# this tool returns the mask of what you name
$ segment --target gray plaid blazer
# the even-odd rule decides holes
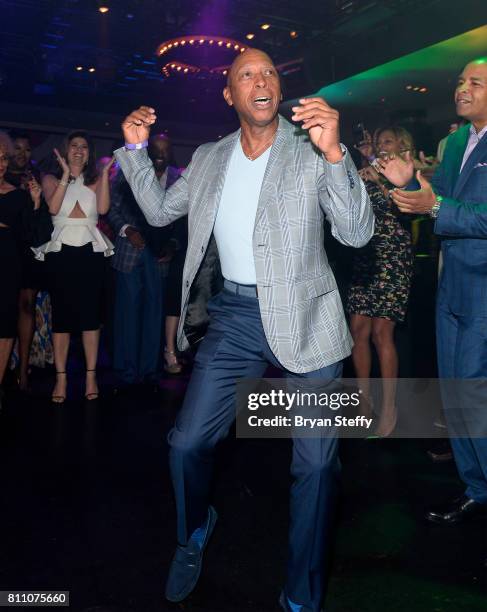
[[[281,364],[290,371],[300,373],[316,370],[338,361],[350,354],[352,343],[335,280],[324,249],[324,215],[329,220],[335,238],[345,245],[360,247],[369,242],[374,230],[374,214],[364,186],[348,153],[337,165],[328,163],[305,135],[280,116],[278,129],[264,177],[258,205],[253,237],[253,247],[259,302],[263,325],[269,346]],[[209,255],[215,259],[209,247],[229,160],[240,135],[240,130],[219,141],[200,146],[194,154],[191,162],[178,181],[167,191],[162,190],[156,178],[146,150],[116,150],[115,155],[148,222],[157,226],[163,226],[188,213],[189,241],[183,276],[182,313],[178,333],[178,345],[182,350],[188,347],[185,323],[191,288]]]

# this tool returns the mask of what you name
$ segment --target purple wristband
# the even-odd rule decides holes
[[[128,150],[137,150],[145,148],[149,147],[148,146],[148,140],[146,140],[136,144],[125,143],[125,149]]]

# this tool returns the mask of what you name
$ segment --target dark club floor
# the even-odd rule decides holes
[[[1,501],[0,590],[70,590],[72,611],[141,612],[172,610],[211,612],[278,611],[276,602],[282,582],[286,551],[288,472],[290,449],[288,441],[256,441],[230,440],[221,450],[214,501],[221,518],[206,554],[204,570],[198,587],[186,603],[172,606],[163,600],[164,581],[175,543],[175,512],[169,480],[165,437],[184,394],[185,379],[162,379],[160,395],[141,391],[131,396],[110,396],[106,374],[107,395],[97,403],[86,405],[80,398],[80,390],[73,383],[71,399],[63,406],[54,406],[46,398],[51,379],[33,381],[39,394],[28,397],[12,397],[0,419]],[[486,529],[482,522],[450,529],[429,525],[421,519],[424,506],[459,490],[453,464],[432,464],[425,453],[427,442],[411,440],[343,441],[342,445],[343,491],[335,538],[327,612],[374,612],[391,609],[412,612],[473,612],[485,609],[487,571],[482,564],[486,551]]]

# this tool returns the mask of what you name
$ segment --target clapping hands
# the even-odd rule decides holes
[[[402,156],[392,153],[379,158],[375,161],[376,169],[394,185],[401,188],[405,187],[412,179],[414,175],[414,163],[410,152],[406,151]]]
[[[63,172],[63,176],[68,179],[70,172],[70,170],[66,160],[64,157],[62,157],[57,148],[54,148],[53,151],[60,166]]]

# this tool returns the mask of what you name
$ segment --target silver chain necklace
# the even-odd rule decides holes
[[[270,144],[274,141],[277,131],[276,131],[271,138],[262,145],[261,145],[256,149],[248,154],[247,155],[243,149],[243,146],[242,141],[241,139],[242,150],[244,154],[248,160],[253,161],[261,154],[265,151]]]

